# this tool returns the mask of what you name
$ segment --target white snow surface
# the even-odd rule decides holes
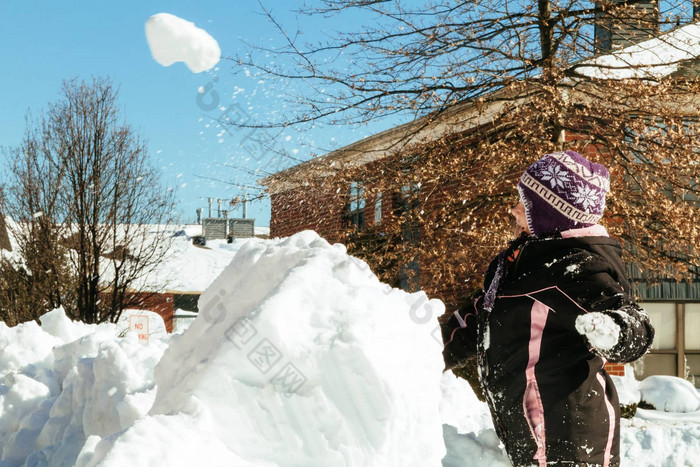
[[[152,273],[143,279],[139,285],[140,290],[156,291],[201,292],[211,285],[214,281],[230,263],[238,250],[248,242],[261,243],[260,239],[255,238],[237,239],[230,244],[225,240],[209,240],[204,248],[193,245],[191,239],[184,236],[174,237],[168,254]]]
[[[700,57],[700,24],[692,23],[673,30],[660,36],[625,48],[613,53],[601,56],[585,61],[576,67],[577,72],[589,77],[603,79],[627,79],[631,78],[656,79],[669,75],[677,71],[680,64],[684,61]]]
[[[91,325],[70,321],[59,308],[42,316],[41,325],[31,322],[9,328],[0,322],[0,466],[220,466],[269,467],[330,466],[502,467],[510,465],[497,438],[486,405],[478,401],[468,383],[443,370],[435,319],[443,310],[443,304],[420,293],[408,294],[380,283],[364,263],[347,255],[343,246],[329,244],[310,231],[289,238],[242,243],[230,264],[200,298],[200,314],[183,334],[153,333],[148,343],[139,343],[135,334],[123,332],[123,324]],[[650,377],[640,382],[630,375],[613,378],[623,403],[650,402],[661,410],[639,410],[633,419],[621,421],[622,466],[691,466],[700,456],[700,414],[697,390],[679,378]]]
[[[690,412],[696,412],[700,407],[700,397],[694,386],[688,381],[669,376],[657,375],[648,377],[639,384],[639,388],[642,400],[654,406],[658,411],[687,413]]]
[[[591,312],[578,316],[575,322],[575,327],[578,332],[586,337],[591,345],[597,349],[604,351],[612,349],[618,342],[620,332],[620,328],[611,317],[599,312]]]
[[[435,340],[435,318],[444,311],[441,301],[428,300],[424,293],[409,294],[380,283],[365,263],[347,255],[342,245],[332,246],[312,232],[303,232],[287,239],[244,243],[228,267],[200,299],[200,315],[184,333],[152,338],[147,344],[140,344],[132,333],[120,338],[117,325],[89,326],[69,321],[60,309],[42,317],[46,330],[34,323],[0,329],[2,352],[11,352],[2,362],[0,443],[3,447],[0,465],[163,466],[220,465],[251,466],[438,466],[445,453],[440,413],[442,360],[440,344]]]
[[[184,62],[193,73],[199,73],[213,68],[220,60],[221,52],[218,42],[206,31],[198,27],[193,23],[168,13],[159,13],[150,17],[147,21],[145,27],[146,38],[152,55],[156,62],[166,67],[178,62]]]

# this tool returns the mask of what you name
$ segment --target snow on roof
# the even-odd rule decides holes
[[[574,66],[575,70],[580,74],[591,78],[610,79],[657,79],[671,74],[677,71],[682,62],[700,57],[700,24],[692,23],[673,30],[660,36],[625,48],[613,53],[596,57]]]
[[[142,291],[201,292],[209,286],[229,264],[239,249],[248,242],[260,242],[257,238],[236,239],[230,244],[225,240],[209,240],[204,248],[193,245],[189,237],[184,235],[173,238],[173,242],[169,251],[158,265],[154,271],[138,283],[135,288]]]
[[[193,73],[199,73],[213,68],[220,60],[221,52],[218,42],[208,33],[203,29],[196,27],[193,23],[167,13],[159,13],[150,17],[146,23],[145,30],[147,41],[153,58],[161,65],[166,67],[178,62],[184,62]]]

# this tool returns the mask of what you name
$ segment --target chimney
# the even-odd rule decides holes
[[[202,221],[203,208],[199,207],[201,208],[197,208],[196,213],[197,217],[196,218],[196,223],[201,225]]]
[[[596,53],[608,53],[643,41],[656,36],[659,32],[659,17],[658,0],[599,0],[595,3],[597,10],[594,31],[594,44]]]
[[[221,218],[222,216],[222,210],[221,205],[222,207],[222,201],[221,199],[217,199],[217,218]]]
[[[209,199],[208,197],[209,209],[208,214],[208,218],[212,218],[213,200],[214,199],[210,197]]]
[[[248,202],[247,198],[244,197],[243,202],[243,212],[242,217],[243,219],[247,219],[247,202]]]

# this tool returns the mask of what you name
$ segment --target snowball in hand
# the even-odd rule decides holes
[[[220,61],[221,51],[219,45],[215,39],[203,29],[196,27],[193,23],[167,13],[160,13],[150,17],[145,26],[146,37],[152,56],[160,65],[169,66],[176,62],[184,62],[192,72],[197,73],[208,70],[215,66]]]
[[[575,325],[577,331],[586,337],[592,346],[599,350],[604,351],[610,350],[617,344],[620,332],[620,328],[611,317],[599,312],[592,312],[587,314],[579,316],[576,320]]]

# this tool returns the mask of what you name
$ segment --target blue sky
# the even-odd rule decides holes
[[[195,75],[181,62],[165,68],[152,59],[144,33],[145,23],[152,14],[166,12],[190,21],[209,32],[219,43],[224,58],[246,53],[244,42],[273,45],[281,38],[262,15],[257,1],[186,2],[182,1],[132,1],[111,2],[65,1],[0,1],[0,146],[16,146],[23,136],[27,111],[37,114],[50,102],[59,99],[62,80],[74,77],[88,80],[93,76],[110,77],[119,88],[119,102],[122,115],[147,141],[153,164],[161,170],[164,184],[176,188],[183,221],[193,222],[197,207],[206,207],[206,197],[228,199],[243,193],[244,188],[216,180],[222,180],[241,185],[252,185],[257,176],[248,172],[262,166],[270,171],[292,165],[289,159],[278,160],[259,145],[242,147],[251,131],[220,127],[216,121],[224,112],[262,121],[277,115],[285,88],[239,70],[231,60],[222,59],[215,69]],[[284,131],[255,130],[254,137],[269,140],[295,157],[305,160],[312,153],[347,144],[386,127],[386,122],[378,122],[377,127],[354,129],[342,128],[288,129]],[[275,1],[263,2],[285,25],[295,28],[298,20],[291,10],[297,2]],[[256,218],[256,225],[269,225],[269,200],[250,204],[247,215]],[[331,31],[334,26],[331,21],[307,28],[305,40],[311,40]],[[208,90],[198,101],[200,86]],[[240,208],[231,215],[241,216]],[[247,193],[256,194],[255,190],[245,189]]]

